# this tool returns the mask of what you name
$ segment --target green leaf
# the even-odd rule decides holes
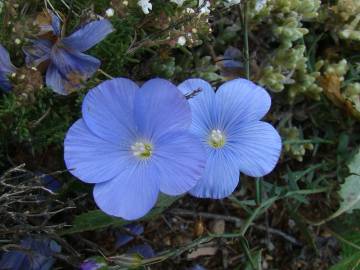
[[[342,260],[335,265],[330,268],[330,270],[359,270],[360,268],[360,252],[358,252],[348,257],[343,258]]]
[[[340,205],[340,209],[344,212],[351,213],[355,209],[360,209],[360,176],[356,175],[351,175],[345,179],[345,181],[341,186],[339,193],[342,199],[342,201]]]
[[[354,156],[350,162],[349,161],[348,167],[351,174],[360,175],[360,148],[357,153]]]
[[[130,221],[124,220],[120,218],[113,217],[106,214],[100,210],[95,210],[85,213],[81,214],[75,217],[72,227],[59,232],[60,235],[63,235],[95,230],[102,229],[111,226],[122,226],[130,223]],[[155,207],[144,217],[140,220],[146,220],[151,219],[159,215],[169,207],[177,200],[181,198],[181,196],[173,197],[167,196],[161,193]]]

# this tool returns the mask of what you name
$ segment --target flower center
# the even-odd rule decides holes
[[[152,148],[153,148],[151,144],[147,143],[140,142],[136,142],[131,146],[131,150],[133,151],[134,156],[141,159],[145,159],[149,158],[152,154]]]
[[[214,148],[220,148],[224,146],[226,139],[224,134],[221,130],[217,129],[215,129],[211,131],[209,138],[209,144]]]

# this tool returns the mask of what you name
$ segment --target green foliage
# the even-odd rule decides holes
[[[346,178],[344,183],[342,184],[340,189],[339,194],[342,199],[340,207],[342,209],[348,213],[352,213],[353,210],[360,209],[360,151],[358,151],[348,165],[349,171],[351,175]]]
[[[74,221],[71,228],[60,232],[62,235],[78,233],[86,231],[91,231],[95,230],[104,229],[110,226],[123,226],[131,222],[118,218],[112,217],[99,210],[94,210],[86,213],[81,214],[75,217]],[[176,201],[181,197],[172,197],[161,194],[158,199],[156,206],[144,217],[140,220],[150,220],[155,218],[159,215],[169,207]]]
[[[330,268],[330,270],[356,270],[360,269],[360,252],[357,252],[348,257],[346,257],[343,259],[338,263]]]

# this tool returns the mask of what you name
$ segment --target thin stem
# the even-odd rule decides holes
[[[245,255],[248,259],[253,270],[257,270],[256,264],[255,263],[253,259],[249,250],[249,246],[247,241],[245,237],[240,237],[239,240],[240,238],[240,243],[243,250],[245,254]]]
[[[250,66],[249,51],[248,32],[248,6],[247,1],[244,1],[243,8],[243,31],[244,53],[243,51],[245,62],[245,75],[247,79],[250,79]]]
[[[255,179],[256,191],[256,204],[259,205],[262,203],[262,180],[261,178],[257,178]]]

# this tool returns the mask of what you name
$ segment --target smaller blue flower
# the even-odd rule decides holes
[[[140,224],[129,224],[122,227],[127,230],[132,234],[124,233],[120,233],[117,235],[115,247],[118,248],[125,245],[134,239],[134,235],[137,236],[143,233],[144,231],[144,227]]]
[[[239,49],[230,46],[230,47],[227,48],[224,53],[224,58],[222,62],[225,68],[233,69],[234,68],[242,68],[243,66],[243,65],[239,60],[241,57],[241,52]]]
[[[136,254],[141,256],[142,258],[147,259],[154,257],[155,257],[156,254],[152,247],[149,244],[145,243],[144,244],[138,245],[137,245],[133,247],[127,251],[127,254]]]
[[[16,68],[11,62],[9,54],[5,48],[0,44],[0,88],[5,91],[10,91],[12,87],[10,81],[9,82],[9,77],[12,73],[16,72]]]
[[[22,248],[27,249],[26,251],[11,251],[3,253],[1,257],[0,264],[0,269],[25,270],[51,270],[55,260],[52,256],[56,253],[61,252],[61,247],[54,241],[47,238],[41,238],[37,239],[29,237],[23,240],[22,240],[20,244]]]
[[[62,185],[61,184],[57,179],[50,175],[45,174],[41,172],[36,172],[35,175],[39,177],[42,185],[44,185],[44,187],[52,191],[52,192],[56,192],[59,191]]]
[[[80,266],[80,270],[94,270],[105,269],[107,265],[105,261],[101,258],[94,257],[96,258],[90,258],[85,260]]]
[[[196,197],[220,199],[229,196],[235,189],[239,181],[239,171],[249,176],[260,177],[270,173],[278,162],[282,146],[281,139],[277,131],[268,123],[260,121],[270,109],[271,99],[268,93],[261,87],[245,79],[237,79],[229,81],[220,86],[216,94],[210,84],[200,79],[189,79],[177,86],[184,94],[196,89],[202,89],[201,93],[189,100],[192,111],[192,121],[191,132],[201,140],[207,151],[207,162],[204,175],[198,184],[189,192]]]
[[[46,85],[54,90],[58,94],[66,95],[75,90],[83,86],[83,83],[93,75],[97,71],[100,66],[100,61],[93,57],[83,53],[91,48],[101,41],[114,30],[110,22],[105,19],[94,21],[87,24],[67,37],[62,37],[61,24],[60,19],[56,15],[49,11],[50,16],[44,17],[49,19],[47,24],[42,21],[41,28],[42,32],[51,31],[52,35],[42,35],[40,39],[32,40],[32,45],[23,48],[26,58],[27,65],[36,67],[42,64],[47,64],[46,81]]]

